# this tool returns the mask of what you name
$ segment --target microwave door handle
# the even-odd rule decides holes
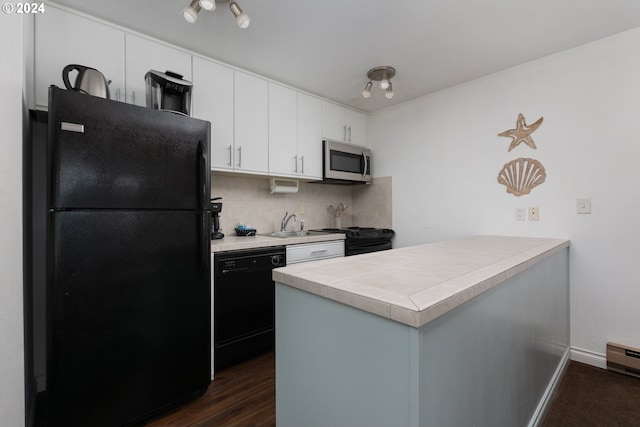
[[[364,168],[362,174],[362,178],[365,179],[368,168],[368,164],[367,157],[364,151],[362,154],[362,155],[364,162]]]

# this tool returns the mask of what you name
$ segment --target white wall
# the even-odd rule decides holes
[[[22,149],[23,117],[23,49],[22,45],[23,21],[19,15],[11,15],[1,14],[0,19],[0,50],[2,57],[2,69],[0,73],[0,87],[2,91],[0,98],[0,128],[2,132],[0,139],[2,154],[0,158],[0,362],[0,419],[3,426],[17,426],[24,425],[24,387],[22,273]]]
[[[394,228],[397,233],[396,245],[402,246],[472,234],[494,234],[565,237],[571,239],[571,339],[574,359],[604,367],[605,344],[609,340],[640,347],[637,315],[640,302],[640,71],[640,28],[504,71],[377,112],[372,117],[372,143],[376,176],[393,175]],[[516,197],[507,193],[504,186],[497,183],[497,175],[503,164],[518,157],[531,157],[539,160],[546,167],[547,181],[526,196]],[[515,127],[517,113],[523,113],[529,125],[543,115],[544,122],[532,136],[538,148],[534,150],[522,144],[508,153],[510,138],[498,137],[498,133]],[[540,222],[514,221],[515,207],[540,207]],[[592,197],[592,215],[576,214],[576,198]],[[427,69],[423,78],[429,78]]]

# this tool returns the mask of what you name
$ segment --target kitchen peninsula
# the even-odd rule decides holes
[[[273,275],[276,285],[276,417],[279,426],[462,426],[533,426],[541,416],[555,384],[568,360],[569,344],[569,240],[560,239],[489,236],[467,238],[403,248],[351,257],[290,266],[274,270]]]

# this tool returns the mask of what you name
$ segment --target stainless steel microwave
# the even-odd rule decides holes
[[[359,146],[331,140],[323,140],[323,182],[341,184],[350,184],[371,183],[371,150],[367,148]]]

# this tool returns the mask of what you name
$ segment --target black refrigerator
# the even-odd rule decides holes
[[[33,288],[24,293],[32,299],[28,311],[32,317],[27,347],[33,358],[33,376],[38,378],[37,426],[112,426],[133,424],[205,392],[211,379],[210,236],[210,123],[168,111],[154,110],[51,87],[49,91],[49,108],[46,127],[33,123],[33,144],[28,151],[32,157],[30,243]],[[36,371],[44,363],[44,374]]]

